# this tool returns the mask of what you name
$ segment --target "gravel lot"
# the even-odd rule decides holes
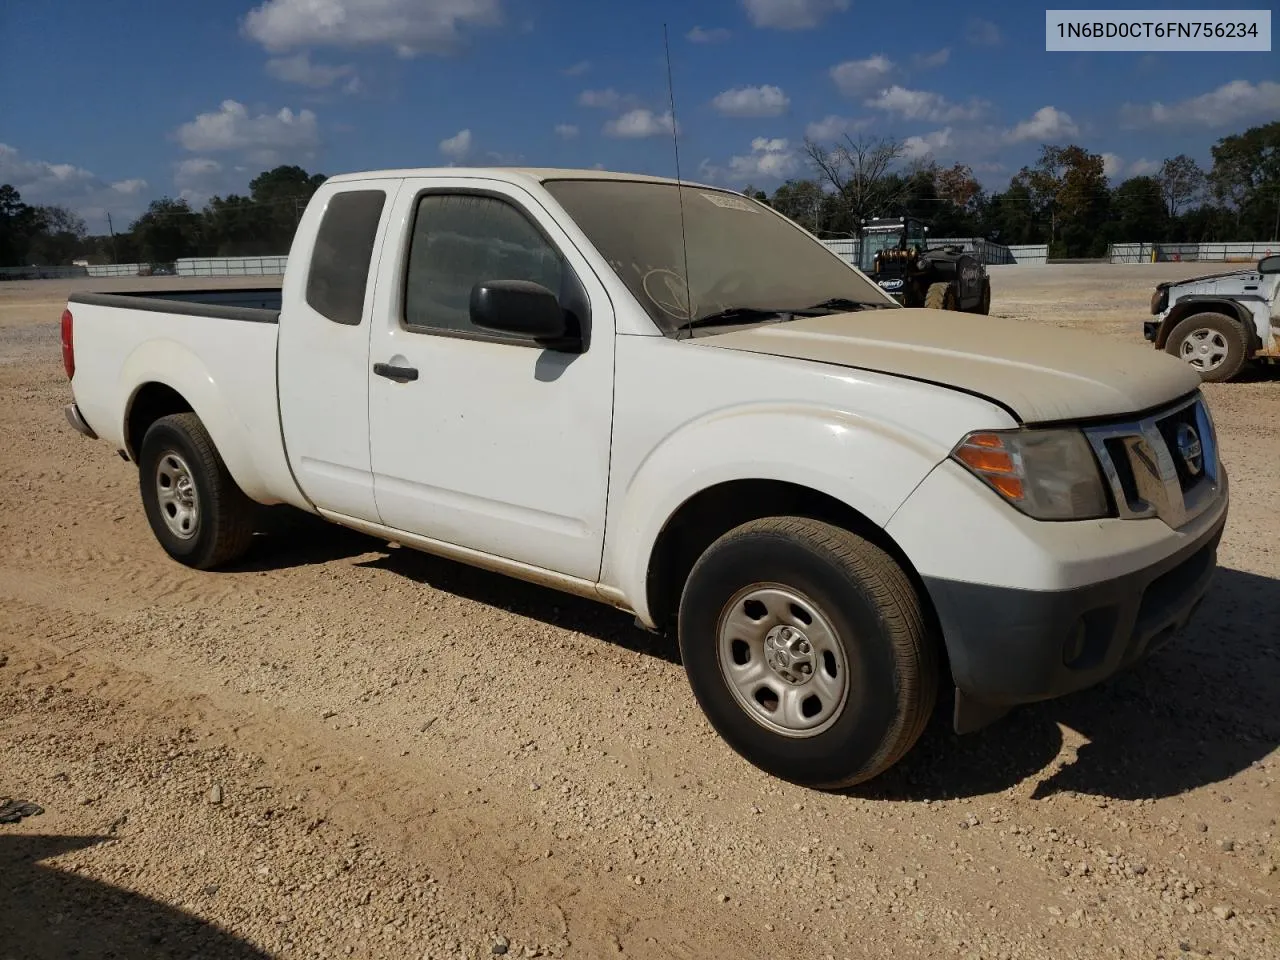
[[[0,796],[37,802],[45,813],[0,828],[0,957],[520,957],[1069,958],[1280,957],[1280,522],[1275,508],[1280,442],[1280,376],[1266,371],[1207,390],[1232,478],[1234,504],[1213,592],[1190,631],[1150,662],[1098,689],[1021,710],[976,736],[954,737],[942,715],[901,766],[867,788],[841,795],[815,793],[766,778],[732,754],[701,719],[671,645],[638,631],[620,613],[286,514],[276,517],[247,562],[230,572],[199,573],[171,563],[151,537],[139,505],[135,467],[68,429],[56,321],[68,290],[192,285],[185,278],[0,284]],[[1215,271],[1215,264],[995,268],[993,313],[1090,330],[1136,341],[1154,281]]]

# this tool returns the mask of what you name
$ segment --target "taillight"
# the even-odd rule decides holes
[[[64,309],[61,318],[61,342],[64,367],[68,379],[72,379],[75,371],[73,336],[73,315],[69,309]]]

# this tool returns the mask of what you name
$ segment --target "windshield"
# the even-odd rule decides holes
[[[901,232],[897,230],[864,233],[861,240],[859,259],[861,268],[865,271],[870,272],[874,270],[874,258],[881,250],[898,247],[901,237]]]
[[[735,310],[794,310],[835,299],[884,305],[886,298],[847,264],[788,221],[739,194],[690,186],[682,188],[691,298],[686,295],[684,251],[681,240],[680,191],[675,184],[604,180],[552,180],[543,184],[582,229],[662,331],[673,335],[689,320]]]

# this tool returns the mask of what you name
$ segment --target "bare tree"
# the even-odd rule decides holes
[[[846,133],[842,139],[828,148],[807,137],[804,144],[805,153],[820,177],[841,199],[855,230],[864,218],[874,215],[896,198],[901,189],[900,179],[890,177],[890,170],[903,154],[903,144],[896,139],[860,137],[856,140]]]
[[[1194,159],[1187,155],[1182,154],[1165,160],[1155,178],[1159,184],[1167,212],[1170,218],[1176,217],[1183,207],[1193,202],[1202,195],[1206,185],[1206,175]]]

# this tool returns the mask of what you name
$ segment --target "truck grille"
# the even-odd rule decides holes
[[[1218,496],[1222,485],[1214,429],[1202,396],[1198,393],[1193,397],[1142,419],[1084,429],[1107,480],[1120,518],[1161,518],[1173,528],[1181,527],[1207,509]]]

